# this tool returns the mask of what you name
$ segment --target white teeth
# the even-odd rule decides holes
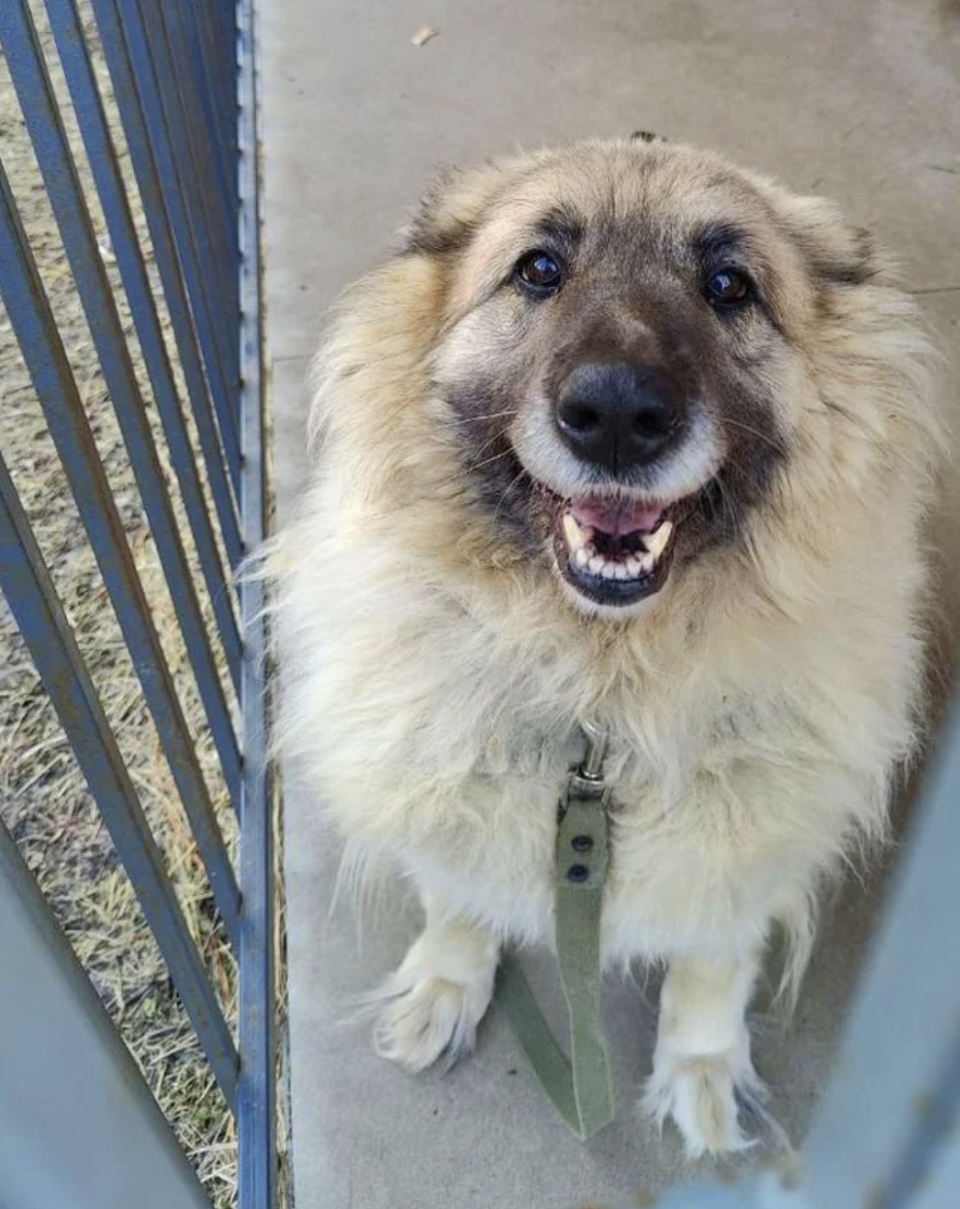
[[[595,553],[593,547],[580,547],[572,556],[572,562],[580,569],[588,569],[592,574],[608,580],[625,580],[638,578],[642,575],[651,573],[656,565],[655,555],[649,553],[640,558],[632,556],[624,561],[606,559],[601,555]]]
[[[570,563],[579,569],[609,581],[622,581],[639,578],[652,573],[671,538],[674,526],[672,521],[664,521],[654,533],[642,536],[643,546],[625,558],[607,557],[599,552],[593,542],[594,530],[587,526],[582,526],[571,513],[564,513],[562,520],[562,531],[569,550]]]
[[[562,521],[563,531],[569,547],[572,551],[578,551],[585,543],[585,539],[582,531],[579,525],[573,516],[569,513],[565,513]]]
[[[570,550],[574,552],[585,546],[589,546],[595,533],[590,526],[582,526],[571,513],[564,513],[562,520],[562,527],[565,539]]]
[[[648,551],[650,551],[655,559],[660,557],[670,539],[674,524],[668,520],[663,522],[655,532],[643,537],[643,541]]]

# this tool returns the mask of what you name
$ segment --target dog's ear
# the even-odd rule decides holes
[[[866,227],[850,224],[836,204],[824,198],[812,197],[793,198],[788,214],[788,219],[792,235],[804,256],[812,275],[825,283],[856,286],[866,284],[888,269],[889,261],[872,232]]]
[[[643,130],[635,130],[630,135],[630,141],[639,141],[644,143],[665,142],[669,141],[665,137],[649,131]]]
[[[436,254],[445,250],[453,234],[451,218],[447,215],[445,200],[447,192],[453,189],[458,173],[456,168],[445,166],[438,171],[422,196],[411,221],[403,231],[405,250],[416,253]]]
[[[412,220],[403,233],[405,250],[412,253],[439,255],[460,249],[472,238],[484,214],[498,174],[493,168],[464,171],[451,167],[444,167],[437,174],[424,195]]]

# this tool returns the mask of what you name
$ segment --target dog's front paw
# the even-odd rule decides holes
[[[653,1072],[648,1081],[641,1104],[643,1110],[660,1128],[668,1117],[672,1119],[682,1135],[687,1155],[694,1160],[706,1154],[716,1155],[743,1150],[755,1143],[744,1135],[740,1121],[742,1109],[749,1116],[765,1116],[762,1106],[765,1090],[750,1061],[749,1042],[745,1042],[730,1052],[711,1055],[688,1055],[658,1047]]]
[[[414,1072],[422,1071],[442,1058],[450,1067],[473,1048],[478,1024],[486,1010],[490,996],[477,987],[466,986],[435,977],[424,979],[393,995],[381,1012],[375,1026],[374,1039],[378,1053]]]
[[[498,954],[496,943],[468,931],[450,929],[425,932],[411,949],[401,966],[375,996],[381,1006],[374,1031],[375,1046],[380,1054],[412,1071],[421,1071],[442,1059],[450,1067],[474,1047],[477,1027],[492,999]]]

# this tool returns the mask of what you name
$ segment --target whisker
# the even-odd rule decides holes
[[[717,477],[716,482],[721,495],[722,514],[724,529],[724,536],[728,539],[736,535],[741,526],[741,519],[735,498],[731,495],[727,486],[722,477]]]
[[[517,414],[517,409],[508,409],[498,412],[487,413],[482,415],[461,416],[459,415],[454,417],[455,423],[474,423],[501,418],[509,417],[514,418]]]
[[[477,450],[472,451],[472,457],[478,457],[483,454],[485,450],[496,443],[500,437],[501,434],[497,433],[488,438]]]
[[[512,479],[503,492],[494,512],[494,519],[495,521],[508,495],[524,476],[530,477],[533,482],[532,478],[526,468],[521,466],[521,468],[517,475]]]
[[[478,463],[471,463],[471,469],[475,470],[479,470],[493,463],[502,458],[510,455],[513,451],[510,449],[506,449],[497,454]]]
[[[724,419],[724,423],[746,432],[758,438],[778,451],[785,454],[788,451],[785,442],[776,439],[751,426],[728,417]]]

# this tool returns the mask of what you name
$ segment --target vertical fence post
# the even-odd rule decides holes
[[[241,795],[241,889],[243,901],[240,954],[240,1035],[241,1065],[238,1098],[240,1209],[274,1209],[277,1194],[274,921],[274,871],[272,797],[267,756],[264,675],[267,649],[262,581],[252,578],[241,586],[241,614],[246,642],[241,681],[244,768]],[[242,453],[241,508],[244,540],[254,550],[264,537],[266,522],[264,417],[266,388],[261,317],[258,109],[254,0],[241,0],[238,6],[240,119],[239,130],[241,357],[241,431]]]
[[[0,823],[0,934],[4,964],[0,981],[0,1204],[9,1209],[210,1209],[210,1203],[164,1117],[60,930],[6,829]]]
[[[894,877],[888,908],[859,988],[833,1078],[820,1106],[805,1149],[810,1201],[820,1209],[843,1209],[858,1205],[889,1209],[910,1204],[951,1141],[956,1148],[960,1117],[960,825],[960,696],[943,728],[916,818]]]

